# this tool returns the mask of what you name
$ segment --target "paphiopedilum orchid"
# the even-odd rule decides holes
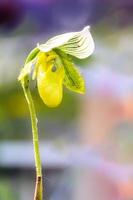
[[[72,58],[73,56],[79,59],[84,59],[88,57],[93,53],[94,49],[94,42],[92,37],[90,33],[90,27],[88,26],[79,32],[64,33],[66,34],[59,35],[50,39],[44,44],[37,44],[37,47],[31,51],[27,58],[24,66],[22,69],[18,79],[23,83],[31,73],[32,75],[32,80],[37,79],[37,85],[40,96],[45,104],[50,107],[56,107],[61,103],[63,94],[63,85],[70,90],[79,93],[83,94],[85,91],[85,83],[84,79],[78,69],[74,64]]]
[[[89,25],[82,30],[83,31],[63,34],[52,38],[45,43],[40,45],[38,44],[36,48],[31,51],[26,60],[25,64],[20,73],[18,79],[21,83],[28,105],[30,113],[32,128],[33,141],[35,162],[36,170],[36,186],[35,191],[34,200],[43,200],[42,190],[43,186],[42,181],[43,180],[42,175],[42,168],[40,156],[39,145],[38,133],[37,120],[34,104],[30,90],[29,84],[30,76],[31,74],[32,79],[37,81],[37,85],[40,96],[45,104],[50,107],[56,107],[61,103],[63,94],[63,85],[72,91],[77,92],[83,94],[85,91],[85,84],[84,79],[78,70],[78,68],[74,66],[72,58],[75,57],[82,59],[86,58],[92,54],[94,50],[94,42],[91,35],[89,29]]]

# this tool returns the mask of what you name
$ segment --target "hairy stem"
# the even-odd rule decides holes
[[[34,150],[35,165],[36,169],[36,185],[34,197],[34,200],[42,200],[43,197],[42,192],[42,168],[40,155],[39,144],[38,131],[37,124],[37,120],[35,108],[31,93],[28,85],[29,84],[24,83],[26,82],[21,82],[23,89],[26,100],[27,101],[30,113],[32,129],[33,142]],[[28,83],[28,79],[27,82]]]

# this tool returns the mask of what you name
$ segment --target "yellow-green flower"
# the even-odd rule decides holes
[[[74,32],[62,34],[52,38],[45,43],[40,45],[38,43],[36,48],[31,51],[26,60],[25,64],[20,73],[18,80],[24,83],[26,82],[25,80],[29,79],[30,74],[32,74],[32,80],[37,79],[37,85],[40,96],[45,104],[50,107],[56,107],[61,103],[63,94],[63,85],[69,89],[75,92],[83,94],[85,91],[85,82],[77,67],[75,67],[72,60],[72,56],[76,57],[80,59],[85,59],[93,53],[94,49],[94,42],[89,30],[89,25],[82,30],[82,31],[78,32]]]

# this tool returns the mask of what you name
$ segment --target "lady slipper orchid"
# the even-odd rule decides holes
[[[29,75],[32,74],[32,80],[37,79],[37,85],[40,96],[45,104],[50,107],[56,107],[61,103],[63,94],[63,85],[70,90],[79,93],[84,94],[85,90],[85,82],[77,67],[75,67],[72,60],[72,56],[76,57],[79,59],[85,59],[93,53],[94,49],[94,42],[89,30],[89,25],[82,30],[82,31],[78,32],[74,32],[62,34],[52,38],[45,43],[40,45],[38,43],[36,48],[31,51],[26,60],[25,64],[20,73],[18,80],[26,84],[29,79]]]

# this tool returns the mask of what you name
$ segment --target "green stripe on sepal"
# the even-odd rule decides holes
[[[64,52],[68,54],[76,57],[80,59],[83,59],[88,57],[93,53],[94,49],[94,42],[89,30],[89,27],[88,26],[84,28],[81,32],[77,32],[77,34],[71,38],[68,42],[60,47],[59,48]]]
[[[65,74],[63,83],[69,90],[82,94],[86,93],[85,92],[85,82],[83,77],[77,68],[78,67],[75,67],[73,63],[70,61],[64,58],[60,58],[62,59],[62,62],[64,66]]]

